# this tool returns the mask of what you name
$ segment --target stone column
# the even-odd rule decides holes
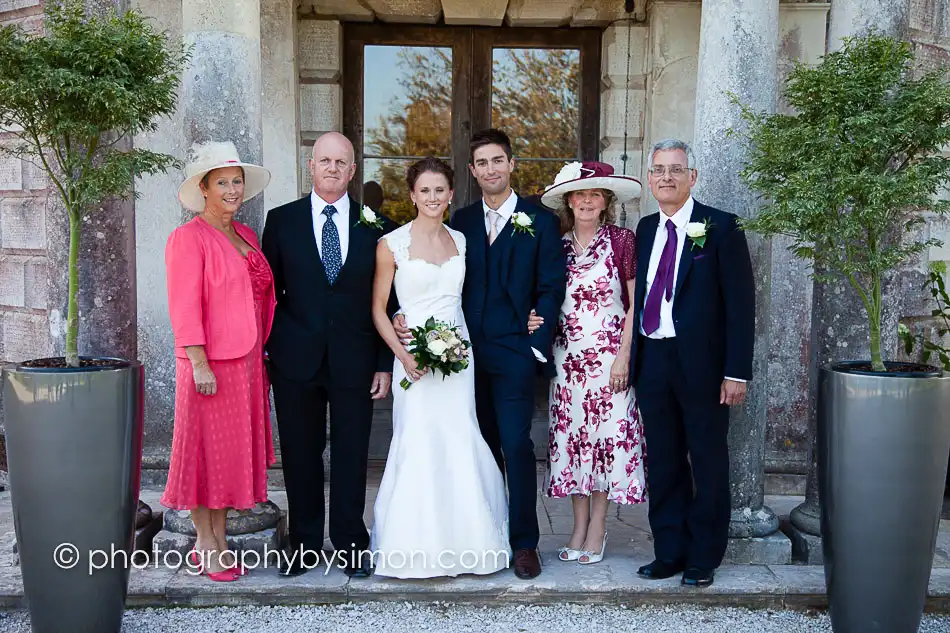
[[[232,141],[236,146],[242,160],[261,164],[263,160],[262,114],[261,29],[261,0],[234,0],[224,3],[213,0],[182,0],[182,21],[184,42],[192,49],[192,59],[182,78],[185,149],[194,142],[215,141]],[[263,227],[263,197],[259,196],[243,204],[237,218],[254,228],[259,235]]]
[[[844,281],[826,284],[815,283],[813,289],[813,306],[811,319],[812,341],[809,388],[811,395],[809,413],[809,432],[811,443],[805,501],[790,512],[791,530],[796,558],[816,565],[822,562],[820,519],[816,445],[817,429],[817,390],[818,368],[831,362],[869,357],[868,324],[865,308],[853,291]],[[908,28],[909,0],[835,0],[831,6],[827,46],[829,51],[839,50],[845,37],[862,35],[875,28],[889,35],[901,36]],[[896,350],[896,323],[902,302],[899,296],[893,295],[885,304],[883,349]],[[909,284],[900,283],[895,291],[900,292],[899,286],[911,288]],[[920,282],[911,287],[920,288]]]
[[[730,102],[730,91],[757,111],[775,111],[777,104],[777,67],[779,40],[779,0],[706,0],[702,3],[694,140],[699,177],[695,193],[698,200],[747,218],[755,214],[758,203],[737,175],[745,156],[742,140],[740,110]],[[769,326],[771,250],[769,242],[750,234],[748,239],[756,280],[756,323],[753,375],[745,405],[731,410],[730,439],[732,514],[728,557],[735,562],[786,563],[790,560],[790,542],[783,537],[759,538],[774,535],[779,525],[778,517],[764,503],[763,458],[766,428],[768,333]],[[736,137],[726,137],[731,127],[740,131]]]

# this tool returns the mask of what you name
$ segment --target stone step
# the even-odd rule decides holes
[[[316,605],[349,602],[391,601],[444,602],[471,604],[525,603],[529,604],[586,603],[637,606],[645,604],[687,604],[779,609],[827,609],[823,568],[816,566],[788,565],[729,565],[719,568],[714,585],[701,589],[683,587],[677,578],[658,581],[643,580],[636,575],[637,566],[649,561],[615,555],[596,565],[585,566],[557,561],[554,552],[545,552],[543,574],[530,581],[519,580],[508,569],[486,577],[463,576],[456,578],[405,581],[375,577],[367,579],[350,579],[337,569],[316,569],[295,578],[279,578],[274,569],[252,569],[248,575],[232,583],[216,583],[185,569],[152,568],[132,570],[127,607],[192,607],[258,605]],[[25,609],[18,567],[0,568],[0,609]],[[950,613],[950,568],[933,568],[927,605],[929,611]]]

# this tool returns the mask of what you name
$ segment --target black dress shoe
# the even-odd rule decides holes
[[[651,563],[640,567],[637,572],[640,577],[651,579],[667,579],[685,570],[685,564],[680,561],[666,561],[658,559]]]
[[[367,578],[373,575],[373,569],[370,560],[361,560],[356,561],[357,565],[351,565],[347,564],[343,568],[344,573],[349,577],[354,578]]]
[[[320,564],[317,555],[302,557],[299,549],[283,553],[279,561],[278,575],[282,577],[293,577],[301,575],[309,571]]]
[[[711,585],[714,578],[714,570],[692,566],[684,571],[682,579],[682,584],[691,586],[704,587]]]
[[[536,549],[519,549],[514,551],[514,567],[515,575],[521,579],[531,579],[537,577],[541,572],[541,563]]]
[[[301,575],[310,570],[310,567],[306,566],[298,557],[289,563],[283,563],[278,570],[278,575],[282,577],[293,577]]]

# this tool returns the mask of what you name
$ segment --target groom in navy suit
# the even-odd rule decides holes
[[[748,245],[735,215],[696,202],[690,194],[697,177],[693,155],[687,143],[670,139],[652,147],[648,182],[661,211],[642,218],[637,227],[638,258],[635,297],[634,347],[631,356],[631,369],[645,430],[650,521],[656,560],[638,569],[641,576],[654,579],[668,578],[682,571],[683,585],[709,586],[726,550],[730,517],[729,458],[727,440],[730,407],[742,404],[752,372],[754,332],[754,281]]]
[[[470,170],[482,190],[482,199],[455,212],[450,226],[466,235],[466,272],[462,297],[463,310],[470,333],[474,357],[476,409],[481,431],[507,481],[509,497],[509,532],[515,575],[526,580],[537,576],[542,572],[538,553],[539,529],[536,506],[538,484],[534,448],[530,433],[534,407],[535,380],[539,368],[548,379],[555,375],[552,350],[554,327],[566,290],[566,266],[557,216],[518,197],[509,186],[514,163],[510,139],[500,130],[490,129],[474,134],[470,143]],[[393,325],[402,340],[412,339],[398,316]],[[543,323],[529,334],[528,322],[533,310]]]

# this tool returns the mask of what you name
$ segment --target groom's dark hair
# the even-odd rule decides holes
[[[470,141],[470,163],[474,164],[474,152],[481,147],[492,144],[500,145],[504,150],[508,159],[512,159],[512,146],[509,137],[503,132],[497,129],[490,128],[474,133]]]

